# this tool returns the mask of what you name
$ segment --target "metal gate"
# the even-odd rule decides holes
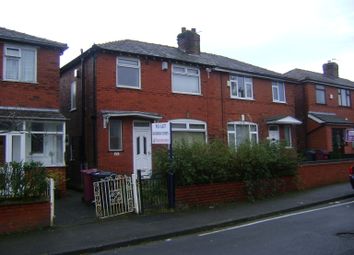
[[[96,216],[100,218],[104,218],[111,217],[127,213],[134,212],[134,205],[133,188],[132,177],[127,176],[123,175],[112,175],[114,176],[107,177],[99,181],[93,183],[94,187],[94,193],[96,209]]]

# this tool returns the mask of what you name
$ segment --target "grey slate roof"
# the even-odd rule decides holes
[[[0,107],[0,119],[16,119],[37,120],[66,120],[66,118],[56,109],[25,108],[15,107]]]
[[[0,39],[2,39],[8,41],[24,43],[47,46],[51,47],[58,48],[63,51],[69,47],[66,44],[46,39],[30,35],[12,30],[6,28],[0,27]]]
[[[188,54],[175,47],[132,40],[120,40],[122,41],[117,41],[94,45],[93,47],[105,50],[117,52],[148,56],[160,58],[168,60],[173,60],[188,63],[220,68],[244,73],[255,74],[282,79],[284,79],[282,74],[232,59],[218,55],[211,54],[202,52],[198,55]]]
[[[324,74],[300,69],[294,69],[284,74],[285,77],[295,79],[301,82],[305,82],[309,81],[311,82],[330,85],[341,86],[352,88],[354,88],[354,82],[346,79],[325,76]]]
[[[311,112],[309,114],[309,118],[311,115],[313,116],[324,123],[329,124],[346,125],[350,125],[354,124],[352,121],[346,119],[341,117],[334,114],[323,113]]]

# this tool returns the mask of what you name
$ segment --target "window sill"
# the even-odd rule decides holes
[[[38,85],[39,83],[35,81],[35,82],[26,81],[16,80],[12,80],[2,79],[3,82],[15,83],[28,84]]]
[[[190,95],[193,96],[202,96],[202,94],[200,93],[192,93],[184,92],[172,91],[173,94]]]
[[[251,101],[255,101],[255,98],[249,98],[235,97],[230,97],[231,99],[238,100]]]
[[[137,90],[141,90],[141,86],[139,87],[135,87],[127,85],[116,85],[116,88],[121,89],[130,89]]]
[[[287,104],[287,102],[285,101],[272,101],[273,103],[282,104]]]
[[[78,109],[77,108],[74,108],[70,109],[70,112],[74,112]]]

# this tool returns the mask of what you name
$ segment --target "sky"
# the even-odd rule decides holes
[[[94,44],[126,39],[130,39],[177,47],[176,38],[182,27],[195,28],[201,38],[201,51],[224,56],[281,73],[297,68],[322,73],[322,65],[330,60],[339,64],[339,76],[354,81],[354,0],[206,0],[181,0],[175,1],[159,0],[14,0],[1,2],[0,26],[32,35],[66,43],[69,47],[61,57],[61,67],[80,54],[80,49],[87,50]]]

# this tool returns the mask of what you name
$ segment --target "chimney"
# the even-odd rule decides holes
[[[334,78],[338,78],[339,77],[338,68],[339,70],[338,64],[334,62],[328,61],[328,63],[323,64],[323,74],[328,77]]]
[[[189,54],[193,54],[200,55],[200,35],[196,33],[196,29],[194,28],[190,29],[192,30],[187,30],[184,26],[182,29],[181,33],[177,36],[178,48],[184,52],[188,53]]]

